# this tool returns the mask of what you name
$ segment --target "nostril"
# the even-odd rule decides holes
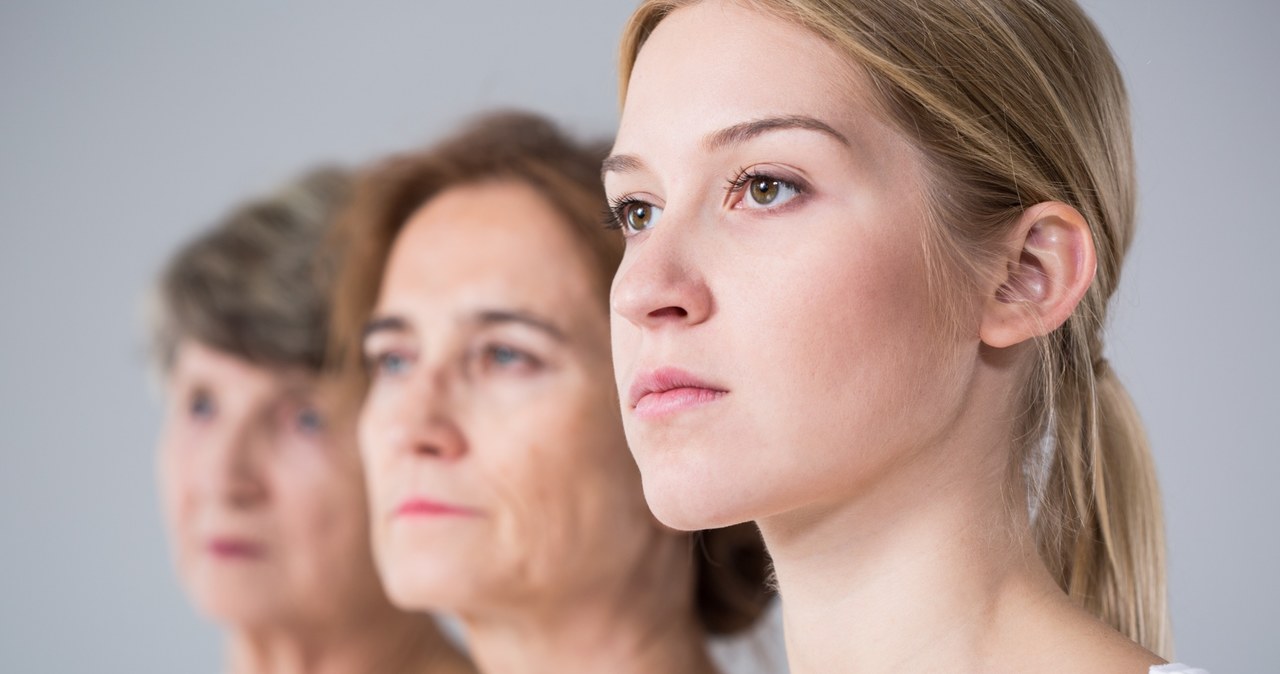
[[[656,319],[662,319],[666,318],[681,319],[687,317],[688,313],[684,308],[677,306],[670,306],[655,310],[649,313],[649,316]]]
[[[418,447],[418,454],[430,457],[440,457],[443,453],[441,447],[435,444],[420,444]]]

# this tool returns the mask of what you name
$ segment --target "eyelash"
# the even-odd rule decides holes
[[[793,179],[786,179],[760,171],[755,171],[749,168],[743,168],[736,172],[734,176],[727,180],[726,194],[730,195],[740,192],[753,182],[759,180],[764,180],[777,182],[792,189],[796,195],[793,200],[807,194],[808,188],[803,182]],[[652,206],[651,203],[629,196],[610,198],[609,205],[604,215],[604,228],[612,230],[624,230],[624,223],[629,208],[638,204]]]
[[[773,174],[751,169],[747,167],[738,171],[735,177],[728,179],[727,194],[739,193],[752,183],[759,180],[775,182],[790,188],[796,193],[791,201],[800,198],[808,192],[808,186],[799,180],[783,178]]]
[[[609,198],[609,204],[605,211],[603,224],[605,229],[614,230],[620,230],[624,229],[623,224],[627,213],[627,209],[636,204],[647,204],[647,203],[628,195],[627,197]]]

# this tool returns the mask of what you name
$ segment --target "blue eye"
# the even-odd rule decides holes
[[[507,366],[524,361],[525,355],[509,347],[498,345],[489,348],[489,356],[492,361],[500,366]]]
[[[312,434],[322,432],[325,427],[323,416],[316,410],[312,408],[304,408],[298,412],[295,418],[295,424],[298,430],[302,432]]]
[[[212,394],[204,390],[195,391],[188,403],[188,415],[195,419],[206,420],[212,418],[216,410]]]
[[[534,356],[524,351],[501,344],[493,344],[484,347],[481,352],[481,370],[493,370],[497,372],[515,374],[530,373],[536,371],[542,366],[542,362]]]
[[[410,362],[408,358],[397,352],[388,352],[372,357],[374,374],[379,375],[396,376],[404,373],[408,370]]]

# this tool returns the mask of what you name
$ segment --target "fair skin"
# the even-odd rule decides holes
[[[363,347],[373,380],[360,419],[360,444],[369,477],[375,554],[390,595],[399,606],[456,612],[465,624],[471,651],[481,669],[490,672],[712,672],[692,605],[693,583],[688,536],[658,525],[644,503],[638,471],[626,447],[613,389],[604,283],[561,215],[535,190],[518,182],[497,182],[447,188],[411,216],[394,243]]]
[[[464,673],[472,671],[463,656],[446,640],[429,617],[402,612],[391,605],[377,579],[369,550],[362,472],[354,445],[354,414],[343,412],[330,389],[301,369],[263,367],[188,339],[179,344],[167,379],[165,425],[158,452],[162,498],[178,573],[198,610],[227,629],[227,672],[249,674],[416,672]]]
[[[1023,486],[1008,468],[1014,447],[1010,420],[1036,337],[1064,322],[1092,280],[1096,260],[1086,224],[1075,210],[1059,202],[1033,206],[1010,230],[1005,257],[981,297],[956,298],[961,329],[943,325],[926,283],[924,168],[917,152],[880,110],[865,79],[832,46],[801,28],[738,4],[713,1],[678,10],[661,22],[642,49],[631,78],[614,153],[605,164],[605,184],[627,238],[627,251],[612,288],[614,357],[627,435],[643,476],[646,498],[661,521],[686,530],[757,520],[774,560],[781,591],[790,667],[794,674],[906,671],[991,672],[1077,671],[1139,673],[1160,660],[1075,607],[1055,585],[1034,547]]]

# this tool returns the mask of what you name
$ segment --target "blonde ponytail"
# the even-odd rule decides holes
[[[1040,361],[1026,383],[1025,416],[1016,430],[1024,442],[1011,459],[1018,474],[1033,476],[1036,542],[1046,563],[1068,596],[1131,638],[1162,656],[1172,656],[1165,595],[1164,539],[1159,495],[1147,442],[1132,403],[1101,354],[1100,331],[1135,227],[1135,183],[1127,97],[1119,70],[1101,34],[1073,0],[743,0],[813,31],[843,52],[870,81],[887,119],[917,146],[929,167],[931,215],[925,245],[930,257],[932,285],[940,299],[982,287],[982,270],[999,266],[999,243],[1026,207],[1049,200],[1072,204],[1089,222],[1099,262],[1094,282],[1067,323],[1043,340]],[[635,12],[623,35],[620,68],[622,99],[637,55],[659,21],[689,0],[648,0]],[[1042,443],[1048,452],[1032,451]]]
[[[1039,550],[1058,583],[1073,600],[1153,652],[1169,657],[1173,656],[1166,600],[1165,555],[1161,502],[1150,451],[1141,421],[1124,387],[1105,358],[1085,358],[1080,353],[1083,369],[1055,356],[1057,379],[1052,385],[1052,411],[1049,416],[1051,447],[1036,510],[1035,531]]]

